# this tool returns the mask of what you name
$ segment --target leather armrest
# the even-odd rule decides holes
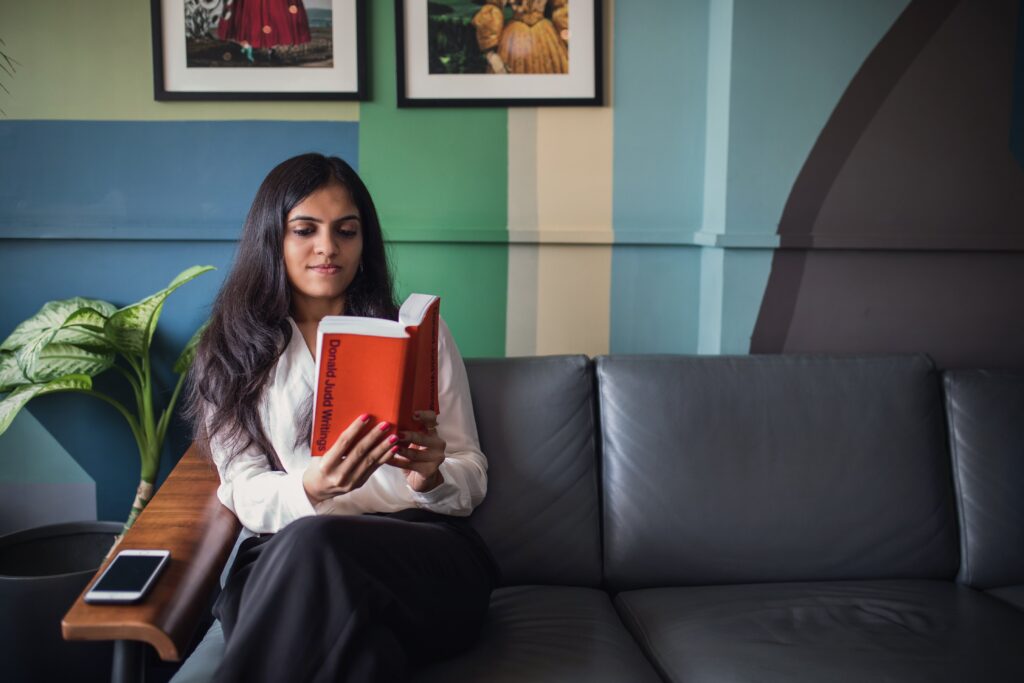
[[[116,549],[168,549],[171,553],[170,561],[145,598],[137,604],[121,606],[85,604],[84,594],[117,553],[111,553],[61,622],[65,640],[139,640],[153,645],[162,660],[179,661],[184,655],[241,528],[235,515],[220,503],[216,495],[219,477],[211,462],[193,445],[184,455]]]

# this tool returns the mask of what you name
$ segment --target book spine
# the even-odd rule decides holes
[[[438,363],[439,327],[440,323],[439,312],[439,303],[435,303],[430,314],[431,320],[430,368],[429,383],[429,387],[430,403],[431,409],[435,414],[439,413],[438,396],[439,391],[438,382],[438,374],[439,370]]]
[[[414,409],[415,393],[414,389],[415,385],[418,348],[418,328],[407,328],[410,334],[410,341],[405,359],[399,405],[399,417],[398,426],[400,430],[409,431],[420,431],[420,424],[412,419]]]

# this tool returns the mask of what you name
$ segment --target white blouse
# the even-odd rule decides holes
[[[446,458],[439,467],[445,481],[432,490],[420,494],[408,487],[403,469],[385,464],[380,466],[360,488],[314,505],[309,501],[302,483],[303,473],[312,458],[308,435],[296,449],[296,411],[313,392],[315,361],[293,319],[288,317],[293,329],[290,341],[272,370],[261,401],[260,412],[266,434],[276,450],[285,471],[274,471],[263,453],[253,444],[230,460],[219,435],[210,442],[211,454],[220,474],[219,500],[236,514],[243,526],[255,533],[274,533],[297,518],[317,514],[357,514],[373,512],[390,512],[417,507],[448,515],[468,516],[486,494],[487,461],[480,449],[467,376],[462,358],[446,324],[440,320],[438,373],[439,409],[437,432],[446,443]]]

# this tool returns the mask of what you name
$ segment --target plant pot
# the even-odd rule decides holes
[[[38,527],[0,537],[0,644],[0,662],[4,662],[2,675],[5,681],[110,681],[113,643],[64,641],[61,634],[61,620],[95,573],[122,527],[120,522],[77,522]]]

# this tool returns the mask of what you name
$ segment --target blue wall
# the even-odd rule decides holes
[[[107,300],[118,306],[128,305],[166,286],[177,273],[194,264],[210,264],[218,269],[183,286],[166,300],[153,347],[155,379],[165,401],[177,378],[170,369],[180,350],[208,314],[208,308],[232,262],[238,234],[256,187],[273,165],[294,154],[312,150],[327,151],[357,163],[357,124],[350,122],[144,122],[0,121],[0,145],[4,161],[0,169],[0,268],[6,284],[0,292],[0,330],[9,331],[50,300],[82,296]],[[29,404],[30,411],[95,481],[100,519],[126,519],[139,477],[138,450],[122,417],[101,401],[75,393],[40,397]],[[171,424],[161,468],[164,476],[191,439],[183,424]],[[132,405],[131,392],[115,372],[97,377],[96,386]]]

